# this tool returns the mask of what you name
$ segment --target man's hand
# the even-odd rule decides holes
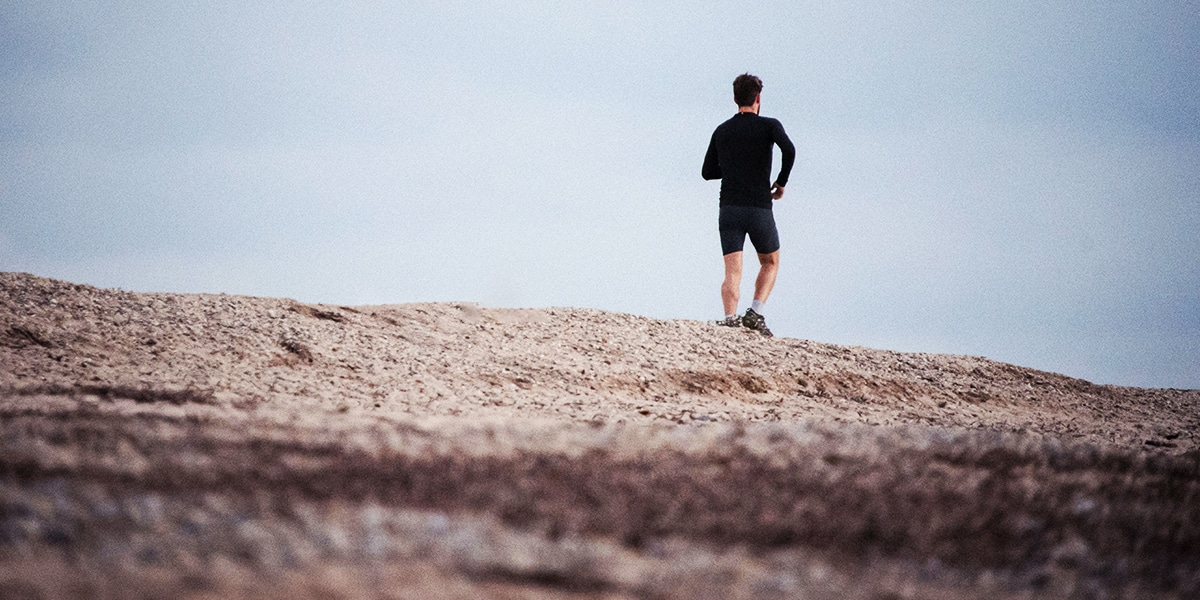
[[[777,185],[773,185],[771,191],[771,197],[774,201],[782,198],[784,194],[785,188],[781,186]]]

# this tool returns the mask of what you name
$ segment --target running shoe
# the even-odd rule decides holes
[[[742,325],[747,328],[757,331],[766,337],[773,337],[772,333],[767,326],[764,317],[752,309],[748,309],[742,319]]]
[[[737,327],[741,327],[742,323],[742,320],[736,316],[724,318],[715,322],[717,326]]]

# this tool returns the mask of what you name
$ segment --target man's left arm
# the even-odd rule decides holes
[[[787,185],[789,177],[795,161],[795,147],[788,137],[781,123],[776,121],[772,133],[773,142],[780,147],[782,155],[782,165],[778,176],[775,181],[774,185],[779,188],[783,188]]]
[[[795,150],[794,146],[788,137],[781,123],[776,120],[772,131],[772,141],[780,147],[782,155],[782,163],[779,175],[772,186],[771,196],[774,201],[782,198],[795,160]]]

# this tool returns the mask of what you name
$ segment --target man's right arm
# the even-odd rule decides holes
[[[707,150],[702,168],[702,177],[707,180],[721,179],[723,175],[720,167],[715,140],[715,132],[714,132]]]

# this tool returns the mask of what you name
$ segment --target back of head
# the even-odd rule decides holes
[[[753,105],[763,86],[762,81],[757,77],[748,73],[745,73],[736,77],[733,83],[734,97],[735,101],[739,107],[745,107]]]

